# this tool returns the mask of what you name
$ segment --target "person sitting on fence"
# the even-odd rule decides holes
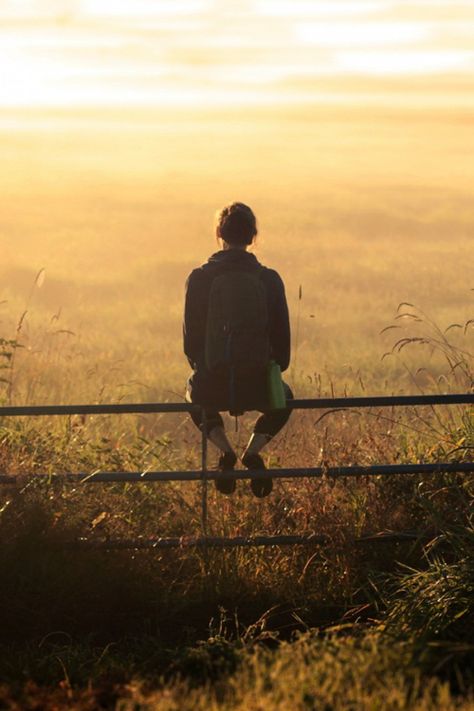
[[[256,218],[251,209],[238,201],[225,207],[217,215],[216,238],[223,248],[211,256],[205,264],[193,270],[187,279],[183,328],[184,351],[193,370],[187,385],[186,400],[204,407],[206,432],[209,439],[220,451],[218,469],[223,472],[233,471],[237,457],[226,435],[220,412],[229,411],[233,416],[253,409],[261,412],[241,460],[248,470],[265,470],[265,464],[259,452],[285,425],[290,415],[290,408],[275,409],[269,404],[268,381],[269,362],[278,364],[282,372],[287,369],[290,361],[290,330],[288,309],[283,282],[275,270],[262,266],[253,254],[247,251],[257,235]],[[264,475],[250,481],[252,492],[259,497],[267,496],[273,489],[272,478]],[[215,481],[220,493],[231,494],[235,491],[235,479],[222,477]],[[195,410],[191,415],[193,422],[202,430],[202,410]],[[280,382],[287,400],[294,396],[288,385]]]

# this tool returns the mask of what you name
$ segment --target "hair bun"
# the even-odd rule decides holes
[[[241,245],[250,245],[257,233],[257,225],[256,218],[250,207],[243,203],[239,202],[234,202],[224,207],[217,215],[216,232],[218,237],[220,237],[229,244]]]

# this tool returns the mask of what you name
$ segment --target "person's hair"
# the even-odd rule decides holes
[[[244,204],[239,202],[235,202],[221,209],[217,214],[216,225],[216,235],[229,244],[242,246],[252,244],[254,238],[257,234],[257,225],[256,218],[251,208]]]

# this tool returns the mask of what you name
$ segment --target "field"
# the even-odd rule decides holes
[[[0,132],[3,162],[0,267],[1,402],[7,404],[179,401],[189,372],[180,345],[184,282],[189,271],[217,249],[212,228],[214,211],[235,198],[252,205],[260,222],[256,256],[279,271],[285,281],[292,322],[293,358],[286,378],[298,396],[467,392],[473,388],[473,327],[472,233],[474,227],[471,116],[451,111],[306,109],[294,114],[284,111],[161,113],[3,115]],[[92,540],[200,534],[200,490],[197,484],[72,486],[28,477],[0,491],[0,648],[0,708],[243,709],[474,708],[472,667],[474,644],[472,477],[442,475],[409,481],[400,476],[347,481],[278,481],[269,500],[256,501],[242,481],[230,500],[210,491],[209,529],[213,534],[230,536],[296,532],[328,535],[327,546],[205,552],[78,549],[71,544],[83,535]],[[200,459],[199,434],[183,415],[4,419],[0,423],[1,474],[196,468]],[[266,453],[271,467],[473,460],[473,408],[444,408],[327,413],[297,412]],[[424,543],[356,544],[354,539],[383,530],[415,530],[424,534]],[[229,424],[231,437],[241,451],[254,421],[251,414]]]

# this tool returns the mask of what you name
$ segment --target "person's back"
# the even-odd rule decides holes
[[[269,359],[274,360],[284,372],[288,366],[290,358],[290,333],[288,311],[283,283],[277,272],[261,265],[254,255],[245,251],[257,234],[256,220],[251,209],[241,203],[234,203],[220,211],[216,229],[217,237],[222,240],[223,249],[212,255],[204,265],[192,271],[187,280],[184,321],[184,351],[194,372],[188,382],[187,399],[205,408],[209,439],[222,451],[218,467],[223,471],[232,470],[236,462],[236,456],[225,434],[220,411],[242,412],[248,410],[259,410],[263,413],[257,422],[251,439],[241,459],[248,469],[265,469],[259,450],[285,425],[290,413],[288,409],[273,411],[269,409],[266,375]],[[271,492],[272,481],[267,477],[252,481],[252,489],[257,496],[263,496]],[[235,487],[235,480],[219,480],[216,486],[224,493],[232,493]],[[197,426],[201,427],[201,416],[193,412],[193,420]],[[291,390],[285,385],[287,399],[292,397]]]
[[[234,373],[238,370],[249,372],[266,367],[270,359],[270,344],[268,330],[268,309],[266,289],[262,281],[263,266],[257,269],[235,269],[215,276],[212,282],[208,299],[205,345],[205,364],[209,371],[225,370]],[[234,396],[231,391],[231,403]]]

